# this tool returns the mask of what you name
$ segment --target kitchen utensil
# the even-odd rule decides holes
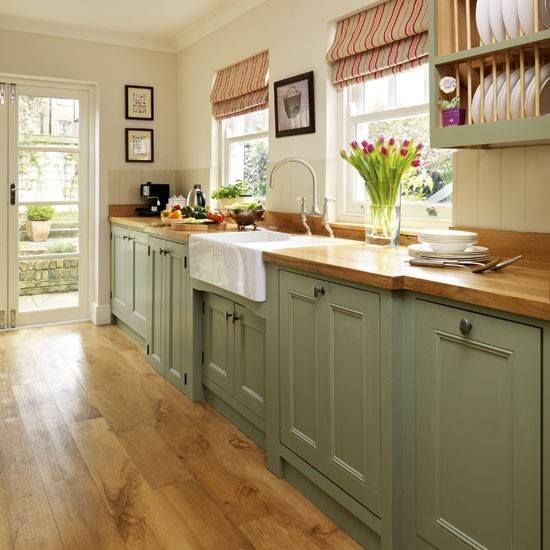
[[[518,261],[524,257],[522,255],[518,255],[518,256],[504,260],[499,263],[492,268],[490,268],[494,271],[498,271]]]
[[[485,264],[481,262],[469,261],[456,261],[434,260],[426,260],[413,258],[409,260],[409,264],[413,266],[426,267],[434,267],[438,268],[453,267],[469,269],[473,266],[477,268],[485,267]]]
[[[204,194],[201,189],[201,185],[195,184],[192,191],[189,194],[187,198],[187,205],[193,207],[197,206],[206,207],[206,199]]]
[[[479,274],[492,269],[499,264],[502,260],[502,258],[498,258],[487,263],[482,266],[476,267],[472,269],[472,273],[474,273]]]
[[[265,212],[265,210],[261,209],[252,210],[246,209],[229,209],[228,212],[231,219],[233,219],[238,226],[239,230],[244,230],[248,226],[252,226],[255,230],[257,227],[257,223],[263,220]]]
[[[506,30],[504,21],[503,16],[503,9],[502,0],[489,0],[490,22],[490,27],[493,35],[496,41],[502,41],[506,39]]]
[[[490,44],[491,42],[492,36],[490,20],[490,5],[489,0],[478,0],[476,6],[476,25],[481,38],[484,44]]]

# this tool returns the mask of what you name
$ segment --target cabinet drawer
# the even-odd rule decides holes
[[[474,548],[540,548],[541,506],[541,332],[538,328],[417,299],[415,304],[414,331],[415,428],[416,534],[437,549]]]

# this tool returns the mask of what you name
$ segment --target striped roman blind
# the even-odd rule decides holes
[[[333,83],[341,88],[358,82],[362,82],[405,70],[427,62],[428,56],[428,0],[388,0],[371,8],[338,22],[335,40],[327,55],[328,62],[333,64]]]
[[[217,74],[211,96],[211,101],[213,105],[213,111],[215,119],[223,119],[262,109],[267,108],[269,91],[268,82],[269,57],[267,51],[265,51],[221,70]]]

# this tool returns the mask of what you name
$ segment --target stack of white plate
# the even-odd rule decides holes
[[[473,232],[450,230],[440,230],[431,229],[420,231],[418,235],[419,244],[414,244],[409,247],[409,254],[413,257],[425,259],[478,260],[482,261],[488,258],[488,250],[486,247],[476,246],[478,234]]]
[[[506,120],[507,116],[506,104],[507,100],[506,72],[502,71],[497,73],[496,83],[491,74],[484,78],[484,112],[482,118],[481,107],[481,83],[474,93],[472,104],[472,119],[474,123],[487,122],[493,122],[494,93],[496,86],[497,102],[497,120]],[[531,117],[536,115],[536,76],[534,67],[526,67],[524,75],[525,97],[525,116]],[[513,120],[521,117],[521,74],[519,69],[510,73],[510,113]],[[540,73],[541,115],[550,114],[550,63],[541,67]]]
[[[409,254],[411,257],[425,260],[455,260],[459,261],[466,260],[470,260],[483,262],[489,259],[489,249],[486,247],[474,245],[469,246],[464,250],[460,252],[435,252],[428,244],[418,243],[409,246]]]
[[[477,0],[476,7],[476,25],[481,38],[484,44],[490,44],[493,38],[497,41],[502,41],[508,38],[517,38],[522,31],[526,36],[535,32],[535,5],[533,0]],[[542,30],[550,28],[550,0],[538,0],[538,8],[540,20],[539,27]]]

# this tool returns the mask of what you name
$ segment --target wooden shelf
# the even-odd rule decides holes
[[[433,56],[431,62],[436,66],[449,65],[463,62],[472,61],[505,52],[513,49],[526,48],[539,44],[544,41],[550,41],[550,29],[540,32],[503,41],[494,43],[440,56]]]
[[[441,148],[475,148],[510,147],[524,145],[538,145],[550,143],[550,115],[542,117],[536,117],[521,119],[460,126],[449,128],[432,127],[431,136],[432,145]]]

